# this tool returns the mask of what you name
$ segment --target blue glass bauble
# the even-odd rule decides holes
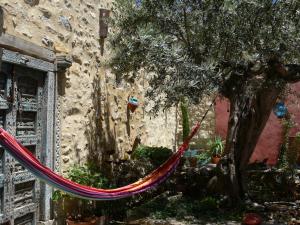
[[[275,115],[279,118],[283,118],[287,115],[288,111],[288,110],[285,104],[283,103],[285,102],[277,102],[279,103],[275,103],[277,104],[275,105],[273,110]]]

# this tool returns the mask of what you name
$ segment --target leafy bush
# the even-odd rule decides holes
[[[140,207],[136,209],[134,209],[136,214],[142,215],[144,217],[152,217],[156,219],[176,218],[181,219],[187,216],[192,216],[197,218],[201,218],[205,216],[209,216],[209,218],[212,214],[215,218],[220,212],[220,204],[218,199],[211,196],[206,197],[202,199],[198,199],[182,196],[181,195],[164,197],[166,196],[161,195],[146,203]]]
[[[102,176],[103,175],[95,170],[95,166],[91,165],[87,165],[85,166],[75,166],[71,168],[68,174],[68,178],[73,181],[79,183],[79,184],[93,187],[97,188],[101,188],[107,185],[108,184],[108,180]]]
[[[91,165],[87,165],[81,166],[76,165],[72,167],[71,167],[67,174],[67,179],[68,179],[79,184],[97,188],[102,188],[108,185],[108,180],[101,175],[101,173],[95,171],[95,166]],[[62,192],[62,191],[57,190],[59,191],[55,191],[53,195],[52,200],[56,201],[60,199],[62,197],[66,196],[67,194]]]
[[[211,153],[208,151],[204,151],[200,153],[201,154],[196,155],[197,161],[198,159],[198,164],[201,166],[208,164],[211,160]]]
[[[65,211],[67,217],[79,221],[83,219],[88,217],[95,216],[98,206],[95,201],[78,198],[62,191],[56,190],[53,194],[52,199],[54,202],[58,202],[62,203],[63,208]],[[88,165],[80,166],[76,165],[70,168],[67,174],[67,178],[79,184],[97,188],[104,188],[108,186],[108,180],[99,173],[96,166],[91,164],[86,164]]]
[[[207,197],[199,201],[197,205],[196,203],[194,209],[198,210],[199,211],[213,211],[218,209],[219,208],[219,204],[216,198],[210,197],[211,196]]]
[[[154,166],[158,166],[165,162],[172,154],[172,152],[170,149],[163,147],[153,147],[141,145],[134,151],[132,155],[133,159],[142,160],[150,160],[150,161]]]

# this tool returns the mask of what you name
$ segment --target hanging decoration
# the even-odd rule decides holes
[[[129,98],[128,103],[128,109],[133,113],[137,108],[139,104],[138,101],[138,99],[134,97],[130,97],[132,98]]]
[[[274,107],[273,111],[274,113],[277,117],[278,118],[282,119],[283,118],[287,115],[288,111],[288,110],[284,102],[282,101],[279,102],[278,101]]]

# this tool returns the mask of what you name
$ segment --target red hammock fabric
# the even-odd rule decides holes
[[[71,194],[79,197],[94,200],[113,200],[128,197],[148,190],[164,181],[176,168],[182,155],[187,150],[190,141],[200,128],[199,122],[193,129],[189,136],[179,148],[177,152],[172,156],[162,165],[146,177],[136,182],[126,186],[114,189],[98,189],[78,184],[67,179],[55,173],[49,168],[45,166],[35,158],[35,156],[27,149],[19,143],[16,139],[3,129],[0,129],[0,144],[27,169],[40,179],[52,186]]]

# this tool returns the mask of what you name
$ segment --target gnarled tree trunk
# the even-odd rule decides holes
[[[240,202],[245,193],[244,181],[245,175],[245,170],[261,134],[267,122],[273,107],[281,90],[274,88],[260,90],[256,95],[250,97],[243,93],[234,96],[230,99],[231,105],[228,130],[226,141],[225,153],[227,157],[225,157],[228,168],[228,177],[229,181],[227,186],[229,194],[233,201]]]
[[[284,66],[277,61],[271,61],[269,66],[263,73],[251,74],[249,68],[244,73],[242,79],[240,73],[228,81],[227,89],[225,89],[225,94],[229,99],[231,104],[230,115],[228,125],[228,131],[226,140],[225,155],[218,165],[220,172],[220,179],[226,192],[231,198],[232,204],[239,204],[245,196],[245,172],[251,156],[262,132],[266,124],[278,97],[288,82],[296,82],[300,80],[300,65],[288,65]]]

